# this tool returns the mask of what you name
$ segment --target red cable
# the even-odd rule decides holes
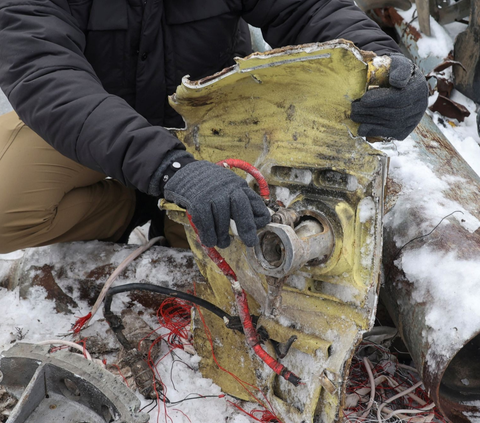
[[[235,159],[231,158],[220,161],[215,164],[229,168],[237,168],[243,170],[248,173],[254,177],[258,184],[261,197],[266,200],[269,200],[270,196],[270,192],[268,184],[263,176],[259,170],[249,163],[239,159]]]
[[[214,349],[212,336],[201,311],[199,306],[195,306],[198,313],[200,317],[208,340],[211,348],[212,357],[218,368],[232,377],[240,384],[251,397],[255,401],[273,415],[273,408],[265,394],[261,389],[244,381],[237,376],[221,366],[217,359]],[[255,390],[257,391],[264,397],[265,403],[258,397],[252,392]],[[279,423],[283,423],[279,418],[275,416],[279,422]],[[251,388],[252,390],[248,389]]]
[[[71,330],[72,330],[74,334],[76,334],[80,332],[82,328],[88,320],[90,320],[92,316],[92,314],[90,311],[87,315],[79,318],[77,320],[73,326]]]
[[[276,360],[265,351],[260,344],[256,330],[253,324],[249,310],[246,293],[242,288],[238,288],[234,285],[232,285],[237,305],[238,310],[248,345],[252,348],[256,355],[263,361],[277,374],[297,387],[301,383],[301,379]],[[234,281],[238,284],[238,281]]]
[[[256,421],[262,423],[267,423],[271,422],[273,423],[277,423],[279,422],[278,418],[269,411],[267,410],[254,410],[250,413],[237,404],[229,400],[226,401],[245,414],[247,415]],[[261,413],[260,419],[254,415],[258,413]]]
[[[207,247],[202,244],[198,235],[198,231],[192,220],[191,215],[187,212],[187,216],[192,227],[197,235],[197,239],[206,253],[219,268],[231,283],[240,317],[246,338],[248,344],[259,358],[264,362],[277,374],[297,387],[301,383],[301,379],[272,357],[261,347],[256,330],[253,324],[249,310],[246,293],[241,287],[238,281],[235,273],[231,267],[215,248],[211,247]]]

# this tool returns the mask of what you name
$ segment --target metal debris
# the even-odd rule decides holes
[[[87,421],[91,423],[109,423],[114,421],[120,423],[147,423],[150,415],[138,412],[141,401],[126,387],[121,379],[114,376],[93,361],[88,361],[81,355],[64,351],[48,354],[49,347],[30,344],[17,344],[9,350],[3,352],[0,359],[1,383],[11,394],[18,398],[18,403],[12,411],[7,423],[58,423],[78,421]]]
[[[265,392],[276,414],[283,420],[294,423],[319,421],[330,423],[341,420],[347,370],[350,358],[361,335],[373,322],[380,263],[383,190],[387,158],[356,135],[358,125],[349,119],[351,101],[362,96],[369,84],[382,85],[388,74],[388,61],[379,59],[370,52],[359,51],[349,42],[339,40],[326,43],[286,47],[238,60],[237,65],[200,81],[184,79],[170,103],[186,119],[187,129],[176,134],[196,158],[216,162],[232,157],[257,165],[273,191],[272,204],[282,204],[301,217],[276,216],[274,220],[285,221],[272,224],[260,233],[261,243],[254,251],[247,251],[237,237],[232,237],[231,247],[221,250],[222,255],[235,271],[239,282],[248,294],[252,313],[264,312],[258,322],[277,343],[282,355],[289,349],[282,363],[309,383],[294,388],[251,358],[243,337],[225,328],[223,322],[204,316],[213,337],[216,360],[229,371]],[[197,285],[198,295],[230,312],[233,300],[229,282],[204,253],[188,223],[183,210],[174,205],[163,203],[170,217],[187,225],[187,236],[200,268],[208,281]],[[212,379],[227,393],[246,400],[252,398],[234,379],[228,378],[215,364],[202,322],[197,315],[194,321],[194,345],[202,360],[199,365],[203,375]],[[273,352],[274,347],[266,343],[264,347]]]
[[[401,236],[410,228],[432,227],[421,204],[412,204],[408,201],[408,213],[405,213],[401,187],[393,187],[390,181],[387,185],[387,201],[386,220],[399,219],[394,227],[386,225],[384,229],[384,252],[383,259],[385,283],[381,295],[421,375],[428,393],[437,405],[439,410],[453,423],[470,422],[464,412],[480,411],[478,403],[466,403],[480,400],[480,387],[478,353],[480,345],[480,322],[476,332],[470,339],[464,339],[453,329],[442,334],[444,342],[452,347],[452,351],[446,354],[443,348],[429,342],[429,336],[432,330],[426,322],[427,311],[431,305],[429,301],[417,302],[414,297],[414,284],[395,263],[404,252],[426,246],[440,253],[454,253],[462,260],[477,259],[480,255],[480,231],[473,232],[452,214],[445,218],[446,224],[440,225],[426,237],[418,237],[400,249],[395,238]],[[480,219],[480,178],[468,165],[426,114],[422,121],[411,136],[416,142],[418,157],[440,178],[451,181],[448,189],[443,191],[444,196],[455,203],[472,215],[471,219]],[[461,314],[463,307],[459,300],[452,298]],[[468,387],[461,382],[462,378],[471,381]],[[398,208],[403,210],[401,214],[397,213]]]

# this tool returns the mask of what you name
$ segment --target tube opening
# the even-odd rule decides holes
[[[262,258],[264,259],[266,263],[273,268],[277,268],[281,266],[285,259],[285,247],[283,243],[278,235],[272,232],[265,232],[260,240],[260,250]]]
[[[440,388],[440,395],[454,401],[460,401],[464,402],[480,400],[480,335],[478,335],[470,341],[457,353],[448,366],[441,381]]]

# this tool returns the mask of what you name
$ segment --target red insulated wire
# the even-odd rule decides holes
[[[249,310],[247,298],[245,291],[243,289],[233,287],[238,310],[248,345],[252,348],[256,355],[263,361],[277,374],[293,384],[294,386],[298,386],[301,382],[301,379],[272,357],[261,347],[256,330],[253,324]]]
[[[261,197],[265,200],[269,200],[270,196],[270,191],[267,183],[264,177],[259,170],[249,163],[239,159],[226,159],[218,162],[215,164],[225,167],[233,168],[237,168],[243,170],[248,173],[255,178],[258,184]]]
[[[87,315],[79,318],[77,320],[73,326],[71,330],[72,330],[74,334],[76,334],[80,332],[82,328],[88,320],[90,320],[92,316],[92,314],[90,311]]]
[[[130,386],[127,379],[125,377],[122,373],[122,372],[119,366],[113,363],[112,366],[116,368],[119,374],[122,378],[124,382],[127,386],[127,387],[131,387]]]
[[[240,318],[244,331],[248,345],[252,348],[256,355],[272,369],[277,374],[293,384],[297,386],[301,383],[301,379],[272,357],[261,347],[256,330],[253,324],[250,313],[246,294],[239,284],[235,273],[231,267],[215,248],[211,247],[207,247],[202,244],[198,235],[198,231],[192,220],[191,216],[187,211],[187,216],[191,225],[197,236],[197,239],[206,253],[219,268],[232,284],[232,289],[234,293]]]
[[[215,248],[207,247],[202,244],[198,234],[198,231],[192,220],[191,216],[187,211],[187,216],[189,221],[197,236],[199,242],[210,259],[217,265],[224,275],[235,280],[237,280],[236,274],[230,266],[226,261]]]
[[[263,391],[257,387],[246,382],[241,379],[237,376],[221,366],[216,357],[211,333],[205,321],[205,319],[199,307],[200,306],[195,305],[196,309],[201,320],[208,340],[210,345],[212,354],[212,358],[220,370],[231,376],[235,381],[239,383],[242,387],[249,395],[249,396],[261,406],[267,410],[271,411],[273,415],[273,409],[271,404]],[[253,393],[256,391],[263,396],[265,402]],[[278,417],[279,423],[283,423]],[[252,390],[248,389],[252,387]]]

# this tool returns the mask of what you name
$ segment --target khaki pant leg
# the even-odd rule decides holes
[[[165,220],[164,225],[165,236],[170,246],[176,248],[190,249],[187,239],[185,231],[184,226],[168,218],[168,216],[165,216]]]
[[[115,241],[121,236],[132,217],[135,206],[135,191],[125,187],[115,180],[105,179],[105,175],[91,170],[67,158],[56,151],[20,120],[14,111],[0,117],[0,253],[7,253],[19,249],[62,242],[98,239],[102,240]]]

